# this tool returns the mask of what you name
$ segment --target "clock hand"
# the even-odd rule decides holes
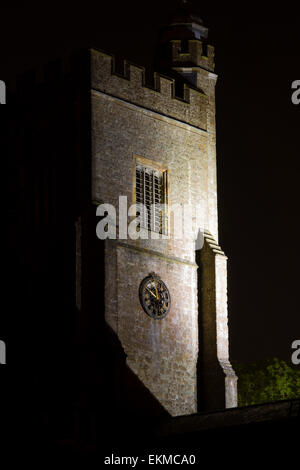
[[[157,298],[155,294],[147,287],[145,288],[156,298]]]
[[[153,279],[156,292],[156,299],[159,299],[157,287],[155,279]]]

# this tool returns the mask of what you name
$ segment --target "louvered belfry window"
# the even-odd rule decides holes
[[[143,204],[147,210],[140,213],[141,219],[141,227],[148,230],[162,234],[167,234],[167,215],[165,210],[167,202],[167,171],[161,171],[138,164],[136,166],[136,204]]]

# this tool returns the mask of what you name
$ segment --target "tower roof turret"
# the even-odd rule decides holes
[[[178,82],[184,82],[201,89],[201,75],[203,70],[213,72],[214,68],[214,47],[208,44],[207,40],[208,36],[208,28],[204,26],[202,19],[197,8],[193,3],[186,0],[180,0],[174,12],[168,25],[162,30],[157,57],[158,66],[159,70],[168,75],[172,74]]]
[[[165,32],[167,35],[169,40],[173,38],[180,39],[180,38],[187,39],[197,39],[202,40],[207,39],[208,33],[208,29],[203,25],[203,21],[200,16],[198,9],[194,6],[187,0],[181,0],[177,8],[174,13],[169,26]]]

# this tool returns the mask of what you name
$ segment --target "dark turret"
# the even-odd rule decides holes
[[[205,27],[197,9],[189,2],[182,0],[174,13],[169,25],[164,28],[161,34],[159,52],[158,57],[159,67],[162,72],[169,74],[171,71],[176,74],[180,74],[187,82],[199,88],[198,75],[200,68],[209,71],[214,71],[214,47],[208,44],[208,28]]]

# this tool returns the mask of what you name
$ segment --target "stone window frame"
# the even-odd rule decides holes
[[[154,160],[137,155],[133,155],[132,176],[132,204],[136,204],[136,166],[140,165],[150,169],[158,171],[164,174],[164,199],[167,206],[167,211],[164,216],[165,219],[164,224],[164,230],[161,232],[154,232],[151,230],[148,231],[151,233],[155,233],[161,236],[167,236],[170,232],[170,228],[169,213],[168,208],[170,205],[170,169],[165,165],[161,163]]]

